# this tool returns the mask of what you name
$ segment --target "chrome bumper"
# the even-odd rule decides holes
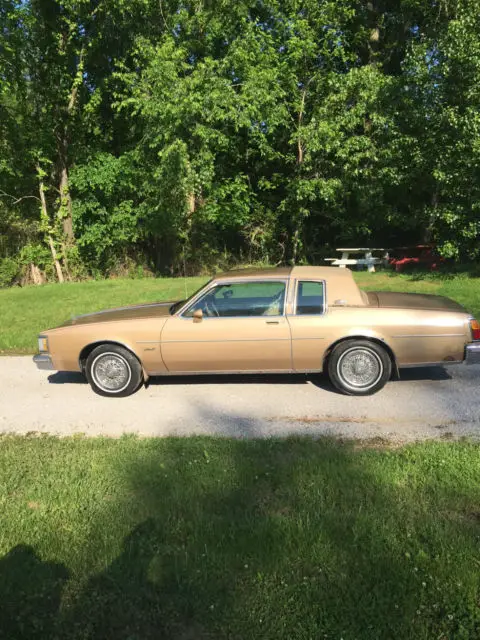
[[[465,363],[468,365],[480,364],[480,342],[476,343],[467,344],[465,354]]]
[[[38,369],[43,370],[52,370],[54,369],[52,361],[50,355],[46,354],[38,354],[33,357],[33,361],[36,365]]]

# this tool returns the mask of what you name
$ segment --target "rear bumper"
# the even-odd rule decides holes
[[[476,343],[471,343],[466,346],[465,357],[465,363],[468,365],[480,364],[480,342]]]
[[[43,370],[52,370],[54,369],[52,361],[50,355],[46,354],[38,354],[33,357],[33,361],[36,365],[38,369]]]

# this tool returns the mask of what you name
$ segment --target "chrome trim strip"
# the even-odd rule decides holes
[[[464,361],[460,360],[454,360],[450,361],[425,362],[405,364],[398,364],[399,369],[407,368],[411,368],[431,366],[444,366],[456,364],[460,364]]]
[[[317,370],[304,370],[297,371],[293,369],[274,369],[270,370],[218,370],[196,371],[172,371],[150,372],[149,376],[162,376],[166,377],[173,376],[183,376],[206,375],[223,375],[264,374],[290,374],[310,372],[316,372]]]
[[[286,341],[290,341],[290,338],[246,338],[242,339],[235,339],[213,340],[163,340],[161,344],[164,345],[168,344],[181,343],[221,343],[244,342],[261,342]]]
[[[411,334],[393,335],[392,338],[425,338],[446,337],[465,337],[465,334],[461,333],[451,333],[449,334]]]
[[[284,315],[276,315],[278,316],[270,315],[246,316],[215,316],[213,317],[203,316],[202,321],[209,320],[225,320],[232,319],[253,320],[257,320],[262,319],[267,323],[269,318],[273,320],[277,319],[284,319],[288,316]],[[180,316],[182,320],[187,320],[192,321],[193,317]],[[276,321],[280,323],[280,320]]]

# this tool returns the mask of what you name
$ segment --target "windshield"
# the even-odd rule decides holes
[[[212,279],[203,285],[187,298],[176,302],[171,305],[169,311],[170,315],[174,315],[177,311],[180,308],[191,300],[201,291],[206,287],[212,282]]]

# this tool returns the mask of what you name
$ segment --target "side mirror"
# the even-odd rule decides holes
[[[192,318],[193,316],[193,321],[194,323],[198,323],[202,321],[203,317],[203,313],[202,309],[196,309],[193,313]]]

